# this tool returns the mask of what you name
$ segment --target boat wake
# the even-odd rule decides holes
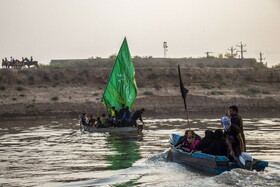
[[[136,162],[132,167],[125,169],[113,171],[106,171],[92,172],[91,176],[94,176],[94,179],[64,184],[57,184],[53,186],[75,186],[73,187],[82,186],[200,186],[212,186],[216,187],[225,186],[244,186],[248,187],[255,186],[279,186],[280,180],[279,163],[272,164],[276,168],[267,170],[269,171],[259,172],[255,172],[239,169],[235,169],[229,172],[225,172],[217,176],[211,175],[202,172],[193,168],[184,166],[179,164],[167,161],[170,149],[168,149],[163,152],[155,155],[147,159],[142,159]]]

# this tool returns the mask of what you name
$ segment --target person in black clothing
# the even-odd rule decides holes
[[[202,150],[202,154],[203,153],[214,155],[223,156],[227,156],[227,148],[226,139],[224,137],[223,131],[220,129],[216,129],[214,133],[214,139],[209,147],[206,148]]]
[[[131,126],[135,126],[135,127],[137,126],[139,130],[143,130],[144,124],[142,117],[142,115],[145,111],[145,109],[143,108],[140,110],[138,110],[134,112],[131,118],[130,124]],[[142,125],[138,124],[137,123],[138,118],[142,123]]]
[[[119,110],[118,114],[118,118],[119,120],[122,119],[125,111],[126,106],[124,105],[126,104],[122,104],[122,108]]]
[[[246,152],[246,146],[245,137],[243,129],[243,121],[241,116],[239,115],[238,114],[238,110],[237,106],[233,105],[229,107],[228,112],[229,115],[231,120],[231,124],[234,125],[238,126],[241,131],[241,133],[244,143],[244,149]]]
[[[237,125],[231,125],[230,119],[226,116],[224,116],[221,121],[223,127],[225,131],[226,141],[228,147],[230,152],[228,156],[231,161],[233,157],[236,161],[240,160],[238,158],[241,153],[241,152],[245,152],[244,147],[244,142],[241,133],[241,131]]]
[[[203,150],[209,147],[214,139],[215,138],[214,133],[213,131],[207,130],[205,132],[205,137],[201,139],[200,143],[197,145],[196,146],[196,150]]]

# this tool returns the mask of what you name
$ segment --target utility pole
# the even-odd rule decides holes
[[[167,52],[168,50],[167,47],[168,49],[167,42],[163,42],[164,54],[164,58],[166,58]]]
[[[206,58],[210,58],[210,55],[209,54],[214,52],[205,52],[206,56]]]
[[[248,51],[243,48],[247,46],[244,44],[243,45],[241,41],[239,46],[238,44],[237,47],[240,47],[240,51],[236,51],[241,53],[241,58],[243,59],[244,58],[243,53],[247,52]]]
[[[263,58],[263,53],[261,52],[259,53],[260,57],[259,59],[262,64],[264,59],[265,61],[265,58]]]
[[[263,58],[263,53],[261,51],[259,54],[260,56],[259,61],[260,59],[260,63],[264,64],[267,68],[267,61],[265,65],[263,62],[266,58]]]
[[[235,47],[234,49],[232,45],[228,50],[230,50],[231,56],[234,57],[234,55],[237,55],[233,52],[237,49]]]

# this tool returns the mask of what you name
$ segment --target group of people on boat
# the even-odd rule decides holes
[[[237,106],[233,105],[234,106],[230,106],[226,113],[226,115],[221,118],[221,124],[223,129],[218,129],[214,131],[208,130],[205,131],[205,137],[202,138],[193,131],[191,130],[187,130],[184,136],[181,137],[175,147],[182,150],[190,153],[199,152],[213,155],[226,156],[232,161],[234,160],[238,160],[238,158],[241,153],[246,151],[245,140],[243,129],[243,123],[242,119],[240,115],[238,115],[238,110]]]
[[[32,55],[29,60],[27,57],[22,57],[22,60],[15,59],[11,56],[9,61],[6,56],[3,60],[2,58],[2,68],[11,68],[9,67],[13,68],[20,69],[25,66],[28,66],[28,68],[33,65],[37,66],[38,68],[38,62],[33,60],[33,59]]]
[[[100,116],[102,117],[98,117],[95,119],[91,114],[89,118],[88,118],[84,112],[80,118],[80,124],[87,128],[85,129],[88,129],[92,127],[98,128],[102,128],[115,127],[115,128],[120,127],[138,127],[138,129],[142,130],[144,125],[144,122],[142,118],[142,115],[145,111],[144,107],[143,109],[137,110],[133,113],[129,108],[129,107],[122,103],[122,107],[119,111],[113,106],[110,111],[107,115],[104,113]],[[143,124],[138,124],[137,122],[138,118],[142,123]]]

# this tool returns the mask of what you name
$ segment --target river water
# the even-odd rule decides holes
[[[147,130],[140,134],[134,133],[127,134],[97,133],[80,133],[77,119],[61,118],[52,118],[46,118],[7,120],[0,120],[0,186],[71,186],[75,187],[82,186],[114,186],[118,187],[125,186],[200,186],[280,186],[280,118],[256,118],[244,119],[244,129],[247,142],[247,150],[252,156],[269,162],[269,167],[263,172],[254,172],[237,169],[216,176],[174,163],[165,161],[169,148],[169,137],[171,133],[183,134],[188,127],[186,120],[178,118],[174,119],[146,119]],[[220,127],[219,119],[204,119],[199,118],[189,120],[193,130],[202,137],[207,129],[214,130]]]

